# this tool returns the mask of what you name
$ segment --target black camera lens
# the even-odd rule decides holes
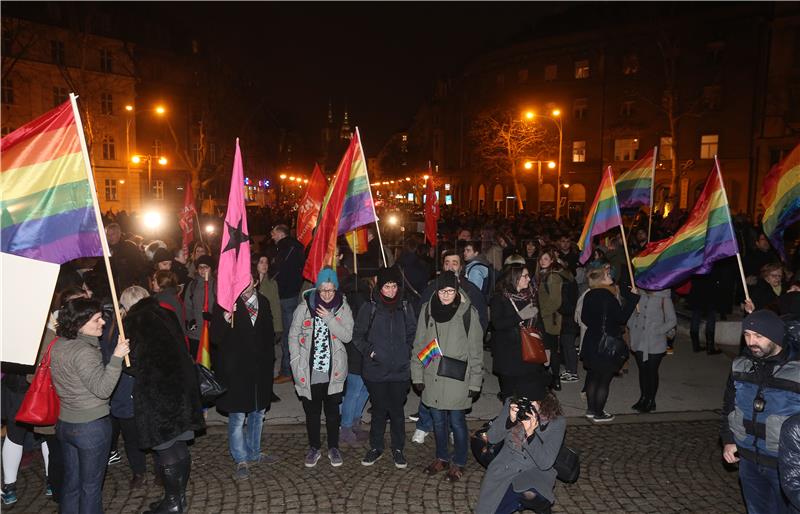
[[[766,401],[763,396],[763,395],[760,394],[754,399],[753,404],[753,408],[755,412],[760,413],[764,411],[766,407]]]

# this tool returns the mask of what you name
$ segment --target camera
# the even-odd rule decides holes
[[[533,416],[539,421],[539,414],[535,407],[534,402],[526,397],[517,397],[512,399],[510,403],[516,404],[518,408],[517,417],[518,421],[523,421],[527,420]]]
[[[758,413],[762,413],[766,407],[766,401],[761,391],[759,391],[753,402],[753,410]]]

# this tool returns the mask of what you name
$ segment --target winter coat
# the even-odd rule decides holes
[[[205,294],[205,281],[202,277],[198,276],[187,285],[184,298],[184,308],[188,326],[187,333],[188,337],[195,340],[200,340],[203,324],[203,318]],[[216,304],[216,278],[212,274],[208,281],[208,299],[206,312],[211,312]]]
[[[261,281],[259,285],[259,292],[269,301],[272,317],[273,327],[275,334],[282,333],[284,329],[282,320],[280,298],[276,281],[265,276]]]
[[[271,307],[264,295],[258,294],[258,312],[255,325],[252,324],[248,310],[241,297],[237,298],[233,315],[233,326],[224,319],[224,310],[218,303],[215,307],[210,328],[212,343],[212,363],[217,378],[228,390],[216,402],[218,409],[230,413],[244,413],[270,408],[273,384],[274,348],[275,336],[272,321]]]
[[[288,299],[298,297],[302,283],[302,273],[305,262],[304,248],[298,240],[290,236],[286,236],[277,243],[277,253],[274,260],[270,266],[270,270],[272,277],[278,285],[279,295],[280,299]]]
[[[781,478],[781,488],[796,510],[800,511],[800,413],[794,415],[785,421],[781,428],[779,447],[779,474]]]
[[[131,343],[131,367],[124,371],[136,377],[133,388],[134,419],[135,419],[140,448],[152,448],[167,442],[188,431],[200,430],[205,426],[196,371],[193,360],[186,350],[182,334],[175,314],[159,306],[156,300],[146,297],[133,306],[124,319],[125,332]]]
[[[395,308],[390,308],[379,298],[375,298],[370,302],[363,304],[358,312],[353,332],[353,340],[351,346],[355,346],[362,356],[362,368],[361,375],[366,382],[408,382],[410,378],[410,366],[411,352],[414,342],[416,327],[416,319],[412,306],[397,296]],[[374,297],[381,293],[374,293]]]
[[[312,310],[311,301],[317,289],[310,289],[303,294],[303,299],[294,312],[288,338],[291,366],[296,390],[299,396],[311,399],[311,361],[313,357],[314,345],[313,339],[315,310]],[[330,345],[331,349],[328,394],[332,395],[342,392],[348,371],[347,364],[348,358],[344,345],[352,340],[354,323],[351,309],[345,296],[341,305],[337,311],[330,314],[324,321],[327,325],[330,335]]]
[[[643,291],[637,308],[633,312],[627,323],[629,330],[631,350],[643,352],[643,360],[647,362],[649,354],[662,354],[666,352],[667,346],[667,334],[677,326],[677,318],[671,298],[671,289],[656,291]]]
[[[364,279],[359,279],[343,267],[337,267],[337,274],[339,274],[340,287],[339,290],[347,297],[347,301],[352,311],[358,313],[362,305],[368,302],[371,296],[371,290],[370,283]],[[363,356],[354,343],[345,345],[348,359],[347,363],[348,375],[357,375],[361,377]],[[345,274],[340,273],[344,268]]]
[[[408,251],[404,251],[397,260],[397,263],[402,270],[406,283],[416,292],[406,291],[411,293],[413,300],[419,300],[422,292],[426,286],[431,274],[430,265],[414,252]],[[418,305],[421,305],[421,300]]]
[[[184,335],[188,335],[186,319],[187,321],[187,313],[184,302],[180,298],[176,289],[169,287],[153,295],[159,301],[157,302],[166,304],[172,307],[172,311],[174,312],[178,319]],[[200,301],[202,302],[202,297]]]
[[[779,295],[775,293],[775,292],[771,285],[762,278],[758,278],[756,284],[750,288],[750,294],[756,310],[767,309],[776,310],[778,309]],[[781,293],[786,292],[786,288],[782,283],[781,288]]]
[[[425,303],[419,317],[411,360],[412,383],[422,383],[425,387],[421,398],[423,403],[430,407],[442,410],[464,410],[470,408],[472,402],[468,395],[469,390],[480,391],[483,378],[483,336],[476,310],[471,313],[468,335],[465,329],[463,317],[466,310],[473,308],[467,295],[461,293],[461,302],[450,321],[440,324],[435,322],[430,312],[430,302]],[[445,356],[468,362],[464,381],[436,375],[441,358],[434,358],[426,368],[417,356],[434,338],[438,338],[438,342],[441,352]]]
[[[110,399],[110,411],[112,416],[121,419],[126,419],[133,418],[134,414],[134,410],[133,393],[135,380],[134,376],[129,373],[130,369],[123,365],[123,371]],[[103,334],[100,339],[100,346],[104,364],[107,364],[110,360],[116,345],[119,333],[115,317],[111,319],[103,328]]]
[[[623,334],[622,326],[626,324],[639,300],[639,295],[632,293],[626,288],[622,288],[622,305],[608,289],[602,287],[589,290],[584,299],[581,318],[587,329],[581,346],[581,356],[587,368],[602,371],[618,371],[618,366],[613,360],[600,355],[598,347],[604,333],[614,337],[622,338]]]
[[[690,309],[703,311],[710,309],[716,312],[726,314],[730,313],[735,296],[736,282],[739,273],[731,274],[731,262],[735,263],[736,260],[724,259],[714,263],[710,273],[703,275],[695,275],[691,277],[691,288],[687,298]]]
[[[507,399],[500,414],[492,422],[487,434],[489,443],[496,444],[504,440],[503,447],[487,468],[481,487],[478,503],[475,510],[476,514],[494,514],[510,485],[517,492],[523,492],[532,489],[552,503],[555,501],[554,489],[557,473],[553,466],[563,442],[566,428],[566,418],[560,416],[536,428],[531,439],[523,439],[521,447],[514,446],[512,431],[520,429],[520,422],[509,427],[509,409],[510,399]]]
[[[522,359],[521,340],[519,329],[522,320],[508,298],[502,293],[498,293],[493,296],[491,303],[491,321],[494,328],[491,339],[493,364],[493,373],[505,376],[522,376],[539,375],[546,372],[543,364],[525,363]]]
[[[557,336],[561,334],[562,324],[562,316],[558,311],[561,306],[562,300],[562,284],[567,276],[572,277],[567,270],[549,271],[544,273],[538,286],[538,293],[539,315],[543,323],[543,327],[546,333]]]

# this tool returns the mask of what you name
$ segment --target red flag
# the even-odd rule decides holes
[[[209,369],[211,368],[210,345],[209,322],[204,319],[202,325],[201,336],[196,357],[196,362],[204,366]],[[208,280],[204,278],[204,291],[203,312],[211,312],[208,303]]]
[[[427,182],[426,192],[425,221],[425,237],[432,247],[436,247],[437,235],[437,222],[439,218],[439,211],[438,200],[434,189],[433,178],[431,175]]]
[[[182,248],[184,252],[184,256],[188,258],[189,251],[188,250],[189,244],[194,240],[194,219],[196,215],[192,188],[191,183],[191,178],[187,178],[184,201],[184,205],[179,222],[183,235],[182,244]]]
[[[358,147],[357,142],[358,138],[353,137],[337,170],[325,202],[325,208],[322,212],[303,272],[303,276],[312,282],[316,280],[317,275],[324,266],[333,264],[340,218],[344,204],[350,178],[351,169]]]
[[[217,291],[217,303],[228,312],[232,312],[236,299],[250,284],[251,279],[250,268],[251,264],[249,239],[245,207],[243,169],[242,160],[239,144],[237,137],[230,190],[226,215],[223,230],[218,272]]]
[[[298,210],[297,233],[297,239],[306,248],[311,241],[313,230],[317,223],[322,203],[323,202],[328,184],[318,165],[316,164],[306,192],[301,202]]]

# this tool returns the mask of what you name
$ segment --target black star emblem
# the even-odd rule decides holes
[[[229,236],[229,242],[222,252],[223,253],[229,250],[234,249],[236,253],[236,258],[238,259],[239,252],[241,244],[246,242],[249,240],[249,236],[242,231],[242,220],[241,217],[236,228],[226,222]]]

